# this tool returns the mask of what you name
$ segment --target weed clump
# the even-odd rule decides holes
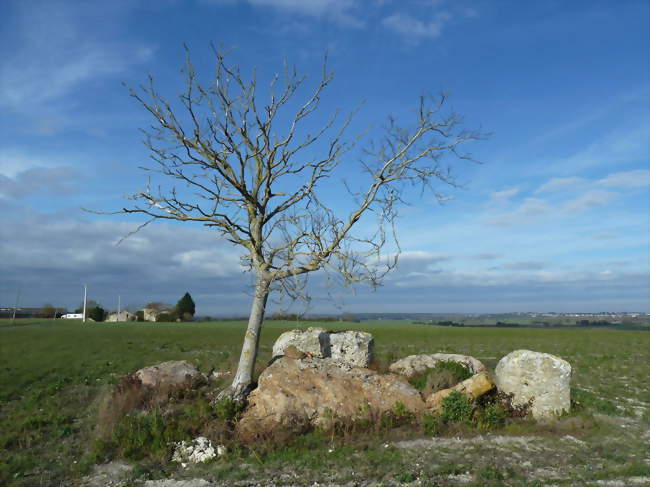
[[[428,369],[424,372],[413,376],[408,381],[425,396],[437,391],[449,388],[469,378],[473,375],[469,368],[459,362],[451,361],[442,361],[437,363],[433,368]]]
[[[391,409],[383,413],[381,417],[381,425],[383,428],[390,429],[414,423],[415,419],[415,414],[411,411],[401,402],[397,401]]]
[[[429,413],[425,413],[422,415],[421,422],[423,432],[427,435],[435,436],[439,434],[441,426],[440,416]]]
[[[235,401],[229,398],[223,398],[213,403],[214,413],[217,418],[231,423],[239,419],[245,407],[244,403],[240,401]]]
[[[472,402],[464,395],[457,391],[452,391],[449,395],[444,398],[442,402],[442,411],[440,415],[442,422],[447,423],[460,423],[471,424],[474,408]]]

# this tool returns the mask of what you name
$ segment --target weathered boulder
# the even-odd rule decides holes
[[[430,394],[426,399],[426,408],[433,412],[439,412],[442,407],[442,400],[452,392],[456,391],[461,393],[471,400],[475,400],[477,398],[493,389],[496,386],[486,373],[479,373],[461,382],[454,387],[441,390]]]
[[[329,332],[322,328],[309,328],[305,330],[294,330],[283,333],[276,341],[273,347],[273,357],[285,356],[285,350],[291,347],[313,358],[330,358],[336,361],[359,367],[367,367],[372,359],[374,348],[374,340],[371,334],[363,332],[355,331]]]
[[[526,350],[516,350],[501,359],[495,368],[495,381],[499,391],[513,395],[512,402],[516,405],[522,405],[531,401],[531,412],[534,418],[539,419],[551,418],[570,409],[570,389],[571,367],[568,362],[554,355]]]
[[[293,346],[298,350],[313,357],[319,358],[323,358],[328,350],[328,334],[326,330],[322,328],[314,328],[310,327],[305,330],[292,330],[281,334],[274,344],[272,352],[273,357],[284,355],[284,351],[288,346]]]
[[[436,353],[434,354],[425,354],[408,356],[397,361],[389,366],[389,370],[394,373],[400,374],[410,378],[414,375],[424,373],[428,369],[434,368],[437,363],[445,361],[457,362],[465,366],[474,374],[482,373],[486,371],[486,367],[478,360],[470,356],[455,354]]]
[[[357,331],[343,331],[345,332],[329,333],[330,355],[333,360],[353,365],[359,367],[367,367],[372,359],[374,348],[374,340],[371,334]]]
[[[307,358],[299,360],[281,356],[260,374],[257,388],[248,397],[249,404],[237,426],[238,432],[244,440],[250,440],[273,431],[279,427],[291,429],[298,425],[326,425],[334,419],[356,419],[363,411],[377,413],[389,410],[399,401],[408,409],[416,413],[424,410],[424,403],[418,391],[402,376],[391,374],[382,375],[370,369],[355,367],[330,359]]]
[[[143,368],[135,372],[134,375],[143,385],[159,388],[185,386],[204,382],[208,379],[203,374],[191,364],[186,361],[168,361],[156,365]]]

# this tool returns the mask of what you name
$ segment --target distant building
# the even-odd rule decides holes
[[[123,310],[119,312],[114,312],[109,314],[105,321],[108,322],[124,322],[137,321],[137,316],[125,310]]]
[[[83,319],[83,313],[66,313],[61,316],[62,319]]]
[[[166,314],[173,313],[173,309],[168,307],[160,308],[155,308],[147,307],[142,310],[143,312],[143,320],[150,322],[157,322],[160,314]]]

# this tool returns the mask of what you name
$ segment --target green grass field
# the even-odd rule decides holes
[[[225,485],[250,485],[252,480],[301,485],[353,482],[374,479],[381,486],[419,481],[426,485],[542,485],[595,485],[601,479],[650,479],[650,387],[647,376],[650,363],[650,332],[600,330],[470,329],[416,325],[403,322],[323,323],[329,329],[359,329],[374,334],[377,359],[385,365],[403,356],[420,353],[449,352],[473,355],[492,369],[500,358],[511,351],[522,348],[556,354],[572,363],[574,396],[580,404],[576,411],[554,425],[512,425],[478,442],[478,432],[458,431],[459,441],[449,438],[428,439],[424,434],[410,433],[419,444],[382,440],[345,443],[308,435],[292,446],[261,455],[241,450],[208,465],[181,471],[171,464],[139,465],[133,471],[133,486],[147,478],[200,476]],[[98,397],[122,377],[140,368],[168,360],[188,360],[203,370],[234,370],[244,330],[244,322],[102,324],[44,320],[18,320],[12,327],[5,321],[0,326],[0,445],[4,449],[0,463],[0,485],[78,485],[96,460],[90,454]],[[265,324],[258,363],[261,369],[270,358],[273,341],[286,330],[318,324],[271,322]],[[495,454],[504,458],[495,462]]]

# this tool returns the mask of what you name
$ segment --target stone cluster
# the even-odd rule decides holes
[[[255,437],[280,427],[289,428],[301,421],[320,426],[333,419],[357,419],[360,411],[369,410],[379,415],[400,403],[415,414],[426,411],[437,413],[441,410],[443,399],[454,391],[460,392],[473,401],[496,387],[500,391],[512,395],[513,405],[531,404],[531,413],[535,419],[542,420],[552,418],[569,409],[571,367],[566,361],[548,354],[519,350],[508,355],[499,362],[493,380],[482,363],[474,357],[456,354],[435,353],[408,356],[390,365],[388,374],[382,374],[367,368],[372,358],[374,340],[370,334],[356,331],[329,332],[321,328],[311,328],[304,330],[294,330],[281,334],[273,348],[274,361],[260,375],[257,388],[249,395],[247,408],[238,425],[239,433],[245,438]],[[475,375],[450,388],[434,392],[425,397],[408,382],[408,378],[426,371],[442,361],[459,362]]]
[[[180,463],[184,466],[188,463],[203,463],[213,459],[226,453],[226,447],[223,445],[219,445],[215,448],[207,438],[203,437],[198,437],[190,441],[182,441],[175,444],[174,452],[172,457],[172,461]]]

